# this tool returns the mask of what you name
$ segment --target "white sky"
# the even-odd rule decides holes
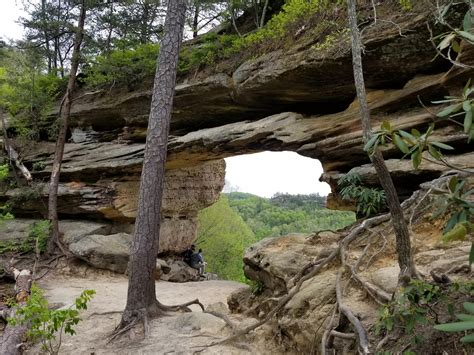
[[[238,191],[251,193],[264,197],[270,197],[278,192],[296,194],[318,193],[326,196],[330,191],[329,185],[318,180],[322,172],[321,164],[316,160],[304,157],[292,152],[264,152],[248,155],[243,155],[226,159],[227,167],[226,178],[233,187],[237,187]],[[5,40],[21,38],[22,27],[15,22],[22,13],[21,0],[0,0],[0,36]]]
[[[236,186],[238,191],[250,193],[264,197],[270,197],[278,192],[294,194],[303,194],[318,193],[324,196],[330,192],[330,188],[328,184],[320,182],[319,178],[323,171],[321,164],[318,160],[307,158],[292,152],[264,152],[254,154],[238,156],[225,159],[227,164],[226,173],[226,178],[234,188]]]
[[[22,13],[21,8],[21,0],[0,0],[0,35],[4,40],[13,39],[19,39],[21,36],[23,28],[15,22]]]

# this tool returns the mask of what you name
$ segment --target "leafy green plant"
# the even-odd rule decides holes
[[[35,222],[30,228],[28,237],[29,241],[34,242],[34,246],[36,250],[37,247],[38,252],[43,253],[46,251],[47,246],[47,242],[50,235],[51,226],[51,222],[48,220],[40,220],[42,221]]]
[[[0,164],[0,181],[2,181],[6,179],[8,177],[9,169],[7,164]]]
[[[42,161],[37,161],[33,163],[32,168],[33,171],[40,171],[44,169],[45,167],[45,163]]]
[[[8,206],[0,206],[0,227],[2,223],[2,222],[6,220],[9,220],[13,218],[13,216],[9,211]],[[0,164],[0,182],[5,180],[8,176],[9,171],[8,166],[7,164]]]
[[[438,54],[442,56],[458,66],[466,67],[465,65],[452,58],[452,51],[458,54],[461,52],[461,40],[474,45],[474,35],[472,32],[474,21],[474,17],[472,14],[472,0],[463,0],[469,6],[469,10],[466,12],[461,25],[459,28],[453,28],[456,26],[451,26],[447,21],[447,15],[451,7],[455,4],[460,4],[451,1],[437,6],[438,11],[435,15],[437,22],[451,30],[441,34],[433,38],[433,43],[439,41],[436,47]],[[446,55],[442,52],[446,52]]]
[[[442,295],[440,286],[432,284],[419,280],[412,280],[406,288],[402,289],[398,297],[389,303],[381,307],[379,311],[379,318],[376,324],[376,334],[380,334],[381,331],[391,332],[396,327],[400,328],[405,334],[411,334],[416,325],[426,325],[431,317],[437,320],[437,315],[432,309],[431,304],[439,299]]]
[[[386,206],[385,192],[381,189],[375,188],[369,188],[363,185],[361,178],[358,174],[354,174],[350,173],[345,175],[338,180],[338,186],[340,189],[340,195],[345,200],[352,200],[356,202],[357,212],[360,215],[371,216],[383,210]]]
[[[133,89],[141,83],[145,79],[152,78],[156,68],[156,63],[159,50],[159,45],[155,44],[141,44],[134,48],[115,50],[105,55],[98,56],[92,60],[84,70],[86,76],[85,81],[88,86],[99,88],[109,85],[126,85],[129,89]]]
[[[25,305],[18,307],[14,318],[7,320],[13,325],[28,325],[29,329],[27,333],[28,337],[33,341],[40,341],[42,345],[42,350],[50,354],[58,354],[61,346],[62,338],[63,334],[74,335],[76,332],[74,328],[80,322],[79,311],[87,309],[88,303],[96,292],[93,290],[84,290],[71,307],[64,309],[53,310],[49,308],[48,302],[45,298],[41,289],[34,284],[31,286],[31,293]]]
[[[414,168],[416,169],[421,165],[423,151],[427,150],[431,156],[438,160],[441,160],[443,155],[440,149],[449,150],[453,150],[454,148],[448,145],[431,139],[430,137],[434,130],[434,124],[430,125],[425,133],[420,133],[420,131],[414,128],[409,133],[403,130],[394,128],[389,121],[383,121],[379,130],[374,133],[364,146],[364,150],[372,154],[379,145],[385,145],[392,142],[401,152],[405,154],[403,157],[410,156]]]
[[[468,234],[474,230],[474,226],[472,222],[474,215],[474,203],[471,198],[474,193],[474,189],[467,190],[464,180],[460,180],[457,176],[454,176],[448,181],[445,189],[437,189],[432,192],[437,195],[434,205],[438,208],[433,215],[433,219],[448,214],[449,218],[444,228],[443,237],[443,242],[450,242],[456,240],[464,240]],[[472,243],[469,259],[471,265],[474,261],[474,243]]]
[[[474,137],[473,112],[474,108],[474,98],[472,95],[474,92],[474,86],[471,86],[471,80],[469,80],[465,86],[462,93],[461,97],[451,96],[446,96],[444,100],[436,101],[432,103],[439,104],[444,104],[449,103],[450,105],[436,114],[440,118],[448,118],[453,119],[460,116],[463,117],[463,127],[464,131],[468,136],[468,142],[470,142]]]
[[[462,305],[467,313],[460,314],[456,314],[457,319],[458,317],[459,322],[448,323],[436,325],[435,324],[434,329],[441,331],[447,332],[451,332],[474,331],[474,303],[466,302]],[[470,333],[462,337],[460,341],[464,343],[474,343],[474,333]]]
[[[412,9],[412,4],[411,0],[399,0],[400,4],[404,10],[408,11]]]
[[[0,253],[11,252],[16,252],[27,253],[35,251],[38,247],[38,252],[43,253],[46,251],[47,241],[49,237],[50,231],[50,220],[43,220],[34,223],[30,226],[28,236],[21,241],[12,240],[6,241],[0,243]]]

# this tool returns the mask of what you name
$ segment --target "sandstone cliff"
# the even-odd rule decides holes
[[[341,32],[334,47],[321,46],[316,37],[307,36],[300,40],[295,36],[294,45],[253,58],[222,72],[208,70],[186,79],[177,85],[169,144],[161,248],[162,253],[182,251],[195,237],[197,211],[213,203],[221,190],[224,180],[224,157],[262,151],[292,151],[321,161],[325,171],[323,178],[336,190],[336,181],[343,174],[352,170],[360,173],[366,185],[376,185],[377,181],[363,148],[358,110],[353,83],[350,49],[347,32]],[[71,137],[66,150],[61,178],[59,212],[62,218],[86,219],[113,225],[116,231],[130,233],[134,214],[152,88],[142,88],[132,92],[118,87],[92,95],[81,96],[73,105]],[[374,129],[387,119],[397,128],[424,128],[435,119],[432,112],[438,109],[431,104],[432,100],[456,94],[473,72],[473,68],[452,68],[450,63],[439,58],[433,60],[436,53],[428,39],[430,35],[426,26],[430,13],[397,14],[397,26],[381,22],[365,31],[365,47],[364,66]],[[411,169],[409,161],[398,161],[402,154],[388,147],[384,152],[400,195],[404,200],[414,191],[419,183],[438,177],[446,168],[425,161],[418,170]],[[17,216],[39,218],[44,212],[45,186],[37,183],[33,188],[10,190],[0,199],[10,201]],[[433,137],[456,148],[448,160],[462,167],[472,166],[473,147],[466,144],[466,137],[451,121],[437,124]],[[24,151],[24,162],[33,172],[35,181],[44,181],[50,172],[53,143],[44,142]],[[468,65],[474,62],[473,46],[464,48],[460,59]],[[337,195],[328,201],[329,205],[337,206]]]

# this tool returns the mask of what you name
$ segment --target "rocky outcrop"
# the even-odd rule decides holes
[[[176,86],[171,134],[179,135],[205,128],[220,126],[224,123],[240,122],[244,120],[256,120],[276,113],[298,109],[302,112],[316,114],[341,111],[350,104],[355,96],[349,38],[347,32],[336,37],[337,44],[330,48],[322,46],[320,42],[325,40],[318,35],[306,36],[285,50],[277,50],[245,61],[236,67],[214,66],[223,70],[210,70],[190,76]],[[429,33],[425,25],[432,15],[427,13],[414,14],[400,13],[396,18],[397,26],[378,24],[364,31],[366,53],[364,60],[365,67],[371,69],[366,71],[366,82],[369,89],[388,88],[399,88],[417,74],[443,70],[447,65],[440,60],[432,61],[434,50],[428,43]],[[124,127],[141,129],[146,128],[151,96],[151,87],[130,92],[121,88],[85,96],[73,104],[72,112],[72,126],[103,131],[120,130]]]
[[[373,347],[383,338],[372,330],[379,317],[379,300],[374,290],[390,299],[398,284],[399,270],[391,221],[387,217],[385,221],[361,230],[351,242],[342,240],[348,235],[348,231],[322,232],[311,235],[291,235],[264,240],[248,249],[244,257],[244,268],[246,276],[258,286],[252,288],[237,290],[227,299],[230,311],[263,318],[289,294],[294,294],[274,316],[271,335],[282,337],[282,342],[290,353],[310,353],[315,347],[320,348],[323,334],[330,324],[336,303],[336,277],[339,272],[342,276],[341,288],[343,304],[351,310],[368,332],[369,340]],[[455,281],[470,282],[471,276],[467,262],[472,243],[468,240],[445,244],[440,241],[445,220],[432,218],[435,197],[426,193],[432,187],[425,184],[423,190],[418,191],[404,205],[405,218],[411,221],[411,233],[415,264],[419,273],[426,280],[430,275],[444,275]],[[354,332],[345,316],[336,313],[334,317],[338,332]],[[335,336],[327,345],[337,353],[353,353],[347,347]],[[307,277],[295,293],[295,279],[298,275]],[[425,343],[429,342],[430,326],[416,328],[427,336]],[[325,258],[337,251],[336,257],[324,264]],[[311,277],[307,276],[321,264],[325,265]],[[415,344],[413,350],[422,354],[423,344],[418,348]],[[395,350],[389,344],[380,350]],[[473,184],[472,178],[467,184]],[[409,341],[411,333],[406,335]]]
[[[257,280],[262,283],[264,288],[272,290],[274,294],[283,294],[288,292],[289,287],[287,286],[291,279],[307,264],[316,258],[323,258],[323,255],[328,255],[338,244],[324,243],[324,248],[321,247],[322,243],[313,245],[306,240],[307,235],[295,234],[289,235],[284,238],[272,238],[266,239],[250,247],[246,252],[244,256],[244,272],[246,277],[252,280]],[[321,234],[320,238],[337,240],[338,236],[330,232]]]
[[[120,146],[111,144],[99,144],[95,149],[89,144],[84,146],[80,144],[68,147],[65,157],[63,180],[70,181],[61,183],[58,194],[58,213],[63,217],[115,222],[115,229],[129,233],[133,232],[133,223],[136,213],[139,184],[139,176],[141,157],[131,158],[136,152],[136,148],[131,149],[129,155]],[[225,163],[222,159],[187,168],[168,170],[166,174],[162,211],[162,218],[159,249],[161,253],[179,253],[185,250],[196,237],[198,211],[214,203],[218,198],[224,184]],[[7,191],[2,201],[9,200],[15,215],[34,217],[46,216],[47,196],[47,185],[39,183],[29,188],[19,188]],[[33,174],[39,176],[46,174],[50,168],[48,160],[43,170]],[[102,153],[104,165],[99,169]]]
[[[367,185],[377,184],[366,153],[363,149],[358,104],[355,98],[348,34],[343,31],[337,35],[337,45],[323,47],[319,36],[305,36],[285,51],[279,50],[251,59],[222,71],[207,69],[177,84],[170,136],[161,229],[160,252],[178,253],[186,248],[196,236],[196,218],[198,211],[216,201],[224,182],[224,164],[221,158],[260,151],[292,151],[321,161],[325,172],[324,179],[336,190],[336,179],[351,170],[359,173]],[[61,178],[59,209],[61,217],[91,220],[121,226],[109,234],[130,233],[135,216],[137,195],[151,94],[149,86],[132,92],[119,87],[91,95],[81,95],[73,104],[71,141],[66,146]],[[407,130],[414,128],[425,129],[433,120],[433,114],[439,107],[431,104],[432,100],[458,94],[474,71],[471,67],[451,68],[451,64],[439,58],[432,62],[436,52],[427,41],[430,34],[425,25],[431,15],[426,12],[397,14],[397,27],[381,21],[365,30],[365,75],[374,130],[386,119],[395,127]],[[401,197],[405,198],[422,182],[436,177],[446,171],[444,166],[424,162],[419,170],[411,170],[409,160],[398,162],[403,155],[394,148],[384,147],[384,151]],[[457,153],[446,156],[452,162],[471,169],[472,145],[466,145],[466,137],[454,122],[437,122],[432,139],[452,145]],[[46,195],[44,185],[38,184],[32,194],[17,190],[7,191],[0,201],[9,200],[17,216],[39,217],[45,213],[44,202]],[[23,150],[24,164],[32,170],[36,182],[47,178],[51,169],[53,144],[43,143]],[[463,45],[463,50],[457,59],[467,64],[474,64],[474,46]],[[272,287],[284,293],[289,270],[282,271],[279,280],[273,279]],[[265,270],[252,269],[249,263],[246,273],[257,272],[264,280]],[[434,26],[435,33],[443,30]]]
[[[76,242],[69,244],[68,247],[69,251],[75,256],[86,261],[86,262],[95,267],[101,269],[107,269],[115,272],[122,273],[126,273],[129,256],[129,252],[132,241],[132,235],[124,233],[118,233],[120,234],[100,235],[89,235]]]

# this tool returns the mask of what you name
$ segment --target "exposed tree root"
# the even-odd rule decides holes
[[[342,271],[339,271],[337,275],[336,282],[336,295],[338,306],[342,314],[344,314],[349,321],[355,329],[357,333],[359,347],[363,354],[369,354],[369,344],[366,330],[365,329],[359,320],[352,312],[343,302],[343,297],[340,283],[341,279]]]
[[[332,330],[330,333],[331,336],[338,337],[344,339],[356,339],[356,334],[354,333],[345,333],[339,332],[335,330]]]
[[[337,301],[334,308],[334,309],[327,327],[321,339],[321,355],[326,355],[327,351],[327,345],[329,337],[331,333],[335,327],[337,322],[335,322],[335,318],[338,310],[338,306]]]
[[[224,339],[210,344],[205,347],[210,347],[230,342],[237,339],[242,336],[245,335],[261,326],[266,323],[294,297],[299,291],[303,283],[307,280],[313,277],[325,266],[335,259],[338,254],[340,249],[336,247],[329,256],[315,266],[313,270],[299,279],[295,285],[295,287],[291,289],[289,293],[282,297],[277,305],[261,320],[249,326],[239,330],[234,331],[232,335]]]
[[[108,338],[107,343],[108,344],[124,336],[129,333],[131,339],[133,340],[138,336],[130,333],[133,330],[141,323],[143,327],[143,337],[148,333],[149,325],[148,327],[149,320],[161,316],[165,316],[172,312],[192,312],[189,306],[194,305],[198,305],[201,309],[203,313],[207,313],[224,320],[227,325],[234,331],[235,326],[227,316],[218,312],[211,311],[207,311],[202,303],[197,299],[195,299],[185,303],[176,305],[165,305],[159,302],[158,300],[147,309],[143,309],[131,312],[127,315],[123,315],[121,322]],[[106,314],[123,313],[121,312],[111,311],[113,312],[99,313],[100,314]],[[98,313],[93,313],[90,317],[97,314]]]

